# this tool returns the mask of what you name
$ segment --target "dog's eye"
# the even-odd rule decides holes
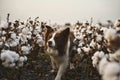
[[[52,34],[49,34],[48,39],[52,38]]]

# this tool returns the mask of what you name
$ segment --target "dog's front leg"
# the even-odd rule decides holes
[[[52,69],[51,72],[55,72],[56,68],[56,65],[54,60],[52,56],[50,56],[51,60]]]
[[[65,62],[59,65],[59,69],[56,77],[55,80],[61,80],[62,75],[63,75],[66,70],[68,63],[69,62]]]

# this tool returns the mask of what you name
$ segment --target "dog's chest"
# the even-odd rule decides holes
[[[53,49],[49,47],[47,49],[47,54],[51,56],[58,56],[58,51],[55,49]]]

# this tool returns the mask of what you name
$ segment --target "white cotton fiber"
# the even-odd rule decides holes
[[[89,53],[90,49],[91,51],[90,47],[82,47],[83,51],[87,53],[85,54]]]
[[[81,48],[77,48],[78,55],[79,54],[81,54],[82,50],[81,52]]]
[[[30,30],[26,27],[22,29],[22,33],[25,35],[27,35],[29,31]]]
[[[31,47],[29,46],[22,46],[21,49],[23,52],[23,54],[29,54]]]
[[[1,60],[4,61],[10,62],[14,62],[14,58],[10,55],[12,54],[9,54],[9,51],[3,51],[1,54]]]
[[[3,52],[2,50],[1,56],[1,60],[9,59],[10,60],[10,63],[12,61],[13,63],[13,60],[16,61],[18,60],[19,56],[16,52],[8,50],[4,50]],[[14,58],[12,59],[9,58]]]
[[[2,33],[2,35],[5,35],[7,32],[3,30]]]
[[[102,35],[97,35],[96,40],[97,42],[102,41]]]
[[[106,54],[102,51],[100,51],[99,56],[99,58],[103,58],[105,55]]]
[[[117,19],[115,22],[114,26],[115,28],[119,28],[120,30],[119,26],[120,28],[120,19]]]
[[[120,80],[120,64],[118,63],[112,62],[108,64],[107,64],[104,70],[103,80]]]
[[[111,28],[107,30],[104,37],[105,37],[105,39],[109,41],[115,39],[116,35],[116,30]]]
[[[19,59],[20,62],[24,62],[25,58],[24,60],[24,57],[21,56]]]
[[[12,33],[11,36],[12,39],[16,39],[16,34],[14,33]]]
[[[93,67],[96,67],[97,69],[98,65],[98,60],[99,62],[98,58],[92,57],[92,61]]]
[[[1,21],[0,28],[2,28],[7,29],[8,27],[8,23],[5,21]]]
[[[92,38],[92,40],[90,44],[91,47],[95,48],[96,44]]]
[[[99,63],[99,68],[98,66],[99,74],[104,75],[104,72],[105,68],[109,62],[107,59],[107,57],[104,57],[104,59],[103,57]]]
[[[94,67],[98,68],[98,64],[100,61],[105,55],[103,51],[96,51],[92,57],[92,61],[93,67]]]
[[[104,35],[108,29],[109,28],[103,27],[99,30],[103,31]]]
[[[19,56],[16,52],[8,50],[2,50],[2,52],[0,56],[0,58],[3,62],[2,63],[3,66],[7,67],[11,67],[15,66],[15,62],[18,61],[19,57]]]
[[[24,61],[27,61],[27,57],[25,55],[24,57]]]
[[[14,41],[11,41],[10,45],[11,47],[15,47],[19,44],[17,42],[13,40]]]

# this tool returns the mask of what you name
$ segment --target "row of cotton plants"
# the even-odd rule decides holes
[[[80,22],[76,23],[76,24],[74,28],[74,33],[75,37],[76,37],[74,41],[76,44],[78,48],[77,47],[78,54],[82,55],[86,55],[91,56],[93,67],[95,67],[98,71],[100,75],[101,75],[103,80],[120,80],[120,19],[118,19],[115,23],[114,25],[113,23],[109,21],[106,25],[104,25],[100,23],[99,23],[95,25],[88,23],[89,22],[81,23]]]
[[[38,20],[38,16],[37,18],[34,19],[36,20],[31,20],[31,18],[30,18],[25,22],[24,22],[17,20],[13,22],[11,22],[8,20],[4,21],[0,21],[0,59],[2,63],[3,66],[6,67],[22,67],[27,60],[28,59],[27,55],[31,54],[35,54],[39,52],[37,50],[35,53],[36,48],[38,49],[42,47],[43,47],[44,44],[43,39],[41,24]],[[32,52],[34,53],[31,53]]]

